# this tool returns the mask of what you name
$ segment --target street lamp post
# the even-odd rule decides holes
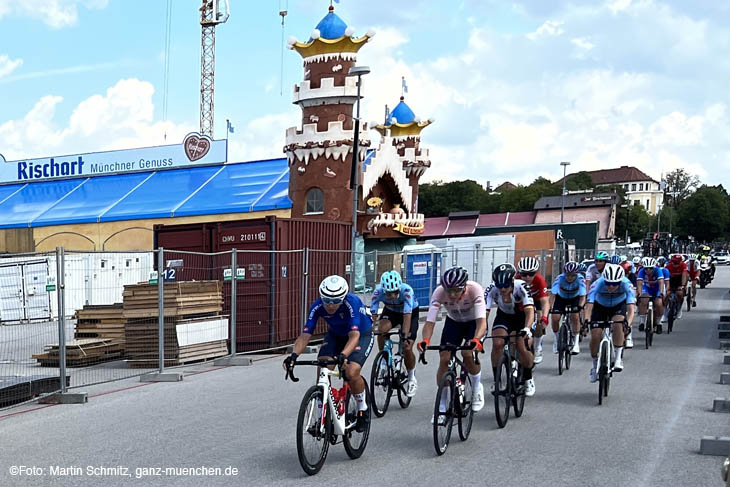
[[[357,234],[357,214],[359,203],[359,139],[360,121],[361,77],[371,72],[368,66],[354,66],[349,70],[348,75],[353,76],[357,76],[357,87],[356,116],[354,120],[354,134],[350,186],[353,192],[352,226],[351,235],[351,262],[350,266],[351,270],[350,275],[350,289],[354,290],[356,272],[355,267],[356,244]]]
[[[564,207],[565,203],[566,185],[566,178],[567,166],[570,165],[570,162],[561,162],[560,165],[563,166],[564,170],[563,187],[562,191],[561,212],[561,223],[565,222],[564,221]]]

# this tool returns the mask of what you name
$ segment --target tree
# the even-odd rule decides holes
[[[667,202],[672,208],[677,209],[683,201],[687,199],[700,184],[698,177],[689,173],[683,169],[679,168],[667,174],[665,178],[666,187],[665,190],[665,195]]]
[[[450,212],[459,211],[478,211],[482,206],[483,201],[487,195],[486,191],[477,183],[471,179],[464,181],[454,181],[446,183],[439,181],[429,184],[424,184],[419,187],[419,211],[423,213],[426,217],[447,216]]]
[[[645,206],[640,205],[631,205],[629,213],[629,218],[628,227],[629,235],[632,241],[639,241],[646,237],[646,234],[651,231],[651,217],[644,207]]]
[[[580,190],[593,189],[595,186],[590,175],[586,171],[582,171],[566,177],[566,189],[570,191],[576,191]]]
[[[690,195],[681,204],[678,211],[678,225],[680,234],[692,235],[699,241],[709,242],[719,238],[725,237],[730,229],[730,197],[721,185],[715,186],[703,185]]]

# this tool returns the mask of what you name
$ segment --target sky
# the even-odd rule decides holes
[[[519,0],[411,0],[407,2],[343,0],[335,5],[336,13],[360,36],[372,28],[377,35],[359,51],[358,64],[372,68],[363,81],[362,119],[382,121],[386,103],[393,109],[401,93],[401,76],[407,80],[406,101],[420,119],[435,118],[435,123],[422,131],[422,146],[430,149],[432,165],[421,181],[471,179],[495,186],[507,180],[526,185],[541,175],[555,181],[563,176],[560,161],[570,161],[569,172],[635,165],[655,179],[676,168],[684,168],[705,183],[730,185],[730,122],[728,91],[730,64],[730,2],[718,0]],[[169,56],[165,57],[168,0],[0,0],[0,152],[8,160],[179,143],[185,134],[199,129],[200,48],[199,0],[171,0]],[[286,128],[301,124],[301,110],[291,103],[293,85],[303,78],[300,55],[281,46],[290,36],[305,42],[330,5],[329,0],[231,0],[231,18],[216,31],[215,138],[225,138],[227,118],[236,129],[229,137],[229,161],[244,161],[281,157]],[[288,10],[283,31],[279,10]]]

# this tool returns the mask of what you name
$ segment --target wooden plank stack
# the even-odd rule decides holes
[[[92,365],[111,360],[116,360],[121,358],[124,352],[120,343],[113,340],[98,338],[82,338],[71,340],[66,343],[66,365],[70,367],[79,367]],[[34,354],[32,357],[37,360],[41,366],[54,367],[59,367],[59,344],[49,344],[44,347],[44,352],[40,354]]]
[[[83,338],[100,338],[112,340],[120,344],[123,349],[125,338],[125,320],[122,314],[123,310],[123,303],[117,303],[110,305],[85,305],[82,310],[77,310],[75,316],[77,321],[74,337],[78,339]]]
[[[172,366],[227,355],[227,343],[225,339],[218,339],[185,345],[179,345],[178,340],[179,327],[199,326],[203,327],[227,318],[220,315],[223,307],[223,295],[220,281],[192,281],[164,283],[164,314],[165,366]],[[130,366],[136,367],[155,368],[158,363],[158,284],[153,284],[126,285],[123,294],[123,316],[126,321],[125,332],[125,347]]]

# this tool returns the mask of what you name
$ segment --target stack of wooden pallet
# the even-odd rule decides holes
[[[220,315],[223,305],[221,281],[168,282],[164,284],[164,322],[165,366],[171,366],[223,356],[227,354],[228,318]],[[159,362],[158,350],[158,322],[159,312],[157,284],[125,285],[123,296],[123,316],[126,321],[125,332],[125,347],[130,366],[155,368]]]
[[[123,310],[122,302],[110,305],[85,305],[82,310],[77,310],[75,315],[76,321],[75,338],[102,338],[112,340],[120,344],[123,349],[125,337],[125,320],[122,314]]]
[[[81,338],[68,341],[66,344],[66,365],[70,367],[79,367],[92,365],[111,360],[116,360],[121,358],[123,354],[123,349],[120,343],[114,340],[99,338]],[[42,366],[53,367],[59,367],[59,344],[51,344],[44,347],[44,353],[32,355]]]

